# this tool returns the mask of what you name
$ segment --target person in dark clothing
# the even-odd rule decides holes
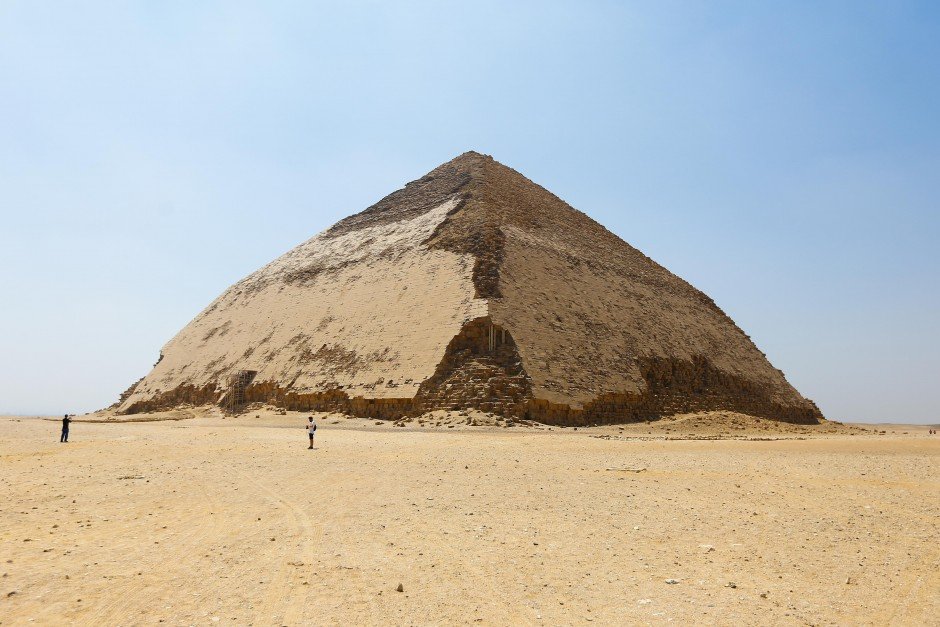
[[[60,442],[68,442],[69,429],[69,425],[71,421],[71,417],[67,414],[65,414],[62,423],[62,429],[61,433]]]

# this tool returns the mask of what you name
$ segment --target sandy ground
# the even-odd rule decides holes
[[[839,426],[788,429],[734,415],[680,418],[662,423],[574,430],[531,426],[496,427],[483,416],[441,415],[402,425],[321,415],[316,450],[307,451],[302,415],[254,412],[238,418],[180,413],[157,416],[182,420],[112,424],[74,422],[70,444],[59,444],[57,422],[0,417],[0,624],[39,624],[520,624],[940,624],[940,436],[928,436],[926,427],[879,426],[885,433]]]

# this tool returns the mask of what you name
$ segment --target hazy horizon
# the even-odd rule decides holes
[[[154,364],[162,346],[228,286],[317,233],[468,149],[491,155],[570,203],[714,299],[800,391],[832,420],[940,424],[940,250],[940,126],[935,118],[940,106],[940,10],[930,3],[902,2],[870,7],[845,2],[751,6],[734,3],[482,2],[472,6],[425,2],[344,4],[162,3],[66,5],[8,2],[0,6],[0,291],[0,414],[60,415],[104,408]]]

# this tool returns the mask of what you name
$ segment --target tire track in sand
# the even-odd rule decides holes
[[[324,525],[322,521],[314,525],[304,510],[294,502],[249,474],[239,471],[239,476],[245,481],[255,486],[269,502],[287,509],[293,521],[293,531],[300,534],[295,559],[288,559],[288,555],[279,555],[277,568],[269,578],[266,591],[259,606],[255,611],[255,624],[290,625],[301,624],[306,607],[306,594],[302,603],[289,603],[293,588],[297,586],[305,571],[295,572],[296,567],[289,562],[301,562],[304,567],[309,567],[313,561],[314,547],[322,540]]]
[[[121,624],[134,623],[137,619],[131,614],[135,609],[151,606],[155,596],[159,596],[159,592],[149,585],[131,575],[120,584],[109,587],[107,600],[95,608],[92,617],[97,624]],[[201,554],[205,548],[207,540],[217,537],[221,526],[219,519],[219,502],[198,480],[190,484],[198,489],[201,501],[209,506],[209,511],[215,513],[209,516],[194,512],[186,518],[176,521],[176,527],[185,531],[173,533],[162,541],[175,547],[188,549],[181,554],[188,555]],[[145,554],[139,565],[132,570],[151,571],[160,566],[161,557]],[[127,542],[113,547],[113,551],[125,549],[130,553],[135,549],[140,550],[139,542],[130,537]],[[206,597],[206,580],[200,580],[202,596]],[[174,588],[179,587],[181,582],[175,581]],[[218,583],[209,592],[219,588]]]

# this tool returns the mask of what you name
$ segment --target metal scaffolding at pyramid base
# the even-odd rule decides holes
[[[245,404],[245,391],[257,374],[257,371],[249,370],[239,370],[228,377],[228,388],[223,400],[220,404],[229,412],[234,414]]]

